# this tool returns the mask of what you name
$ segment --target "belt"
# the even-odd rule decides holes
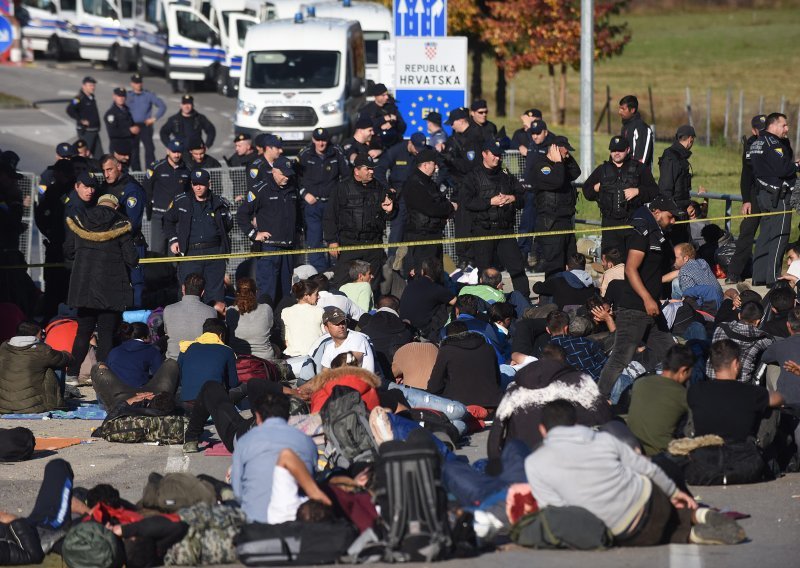
[[[782,189],[782,186],[777,186],[770,184],[767,183],[756,177],[756,181],[761,185],[766,188],[770,189],[774,191],[778,191]]]
[[[205,249],[216,248],[220,246],[221,240],[216,242],[207,242],[190,244],[189,247],[190,250],[201,250]]]
[[[317,201],[323,202],[327,202],[329,199],[330,198],[322,197],[317,197]]]
[[[164,213],[168,212],[167,211],[167,209],[155,208],[154,206],[153,211],[153,212]]]
[[[98,127],[94,128],[86,127],[82,125],[78,125],[76,129],[81,130],[85,132],[99,132],[100,128]]]

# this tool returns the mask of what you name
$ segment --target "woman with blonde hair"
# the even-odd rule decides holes
[[[255,280],[245,277],[237,280],[236,285],[236,295],[234,305],[229,308],[226,313],[226,322],[230,331],[230,337],[229,344],[237,354],[248,354],[264,359],[271,359],[275,357],[275,351],[269,340],[274,320],[273,309],[267,304],[259,304],[257,300],[257,292]]]

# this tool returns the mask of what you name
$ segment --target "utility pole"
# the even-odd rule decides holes
[[[593,169],[593,42],[593,0],[581,0],[581,61],[580,70],[581,74],[580,89],[581,108],[580,113],[580,164],[582,173],[580,179],[585,179]]]

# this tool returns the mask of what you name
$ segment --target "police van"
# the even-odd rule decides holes
[[[47,57],[57,60],[78,56],[79,47],[78,38],[74,28],[74,22],[76,18],[76,5],[78,0],[23,0],[17,12],[18,18],[22,27],[22,34],[25,47],[37,52],[44,53]]]
[[[133,15],[134,56],[137,69],[141,74],[146,74],[153,68],[161,70],[176,90],[183,89],[185,81],[205,81],[213,79],[216,69],[225,60],[225,53],[221,45],[219,32],[202,13],[188,2],[163,0],[135,0]]]
[[[127,61],[124,54],[129,52],[131,39],[130,30],[123,24],[121,12],[121,2],[117,0],[77,0],[76,5],[76,16],[74,22],[74,30],[78,37],[80,58],[88,60],[105,62],[110,61],[117,63],[119,58],[123,57],[123,69],[127,70]]]
[[[393,28],[392,12],[387,8],[374,2],[361,2],[348,0],[334,1],[315,2],[307,6],[307,10],[311,9],[316,17],[331,17],[359,21],[364,37],[366,52],[366,77],[368,81],[379,83],[378,58],[378,41],[390,39]]]
[[[357,116],[357,111],[365,101],[365,50],[362,30],[358,22],[331,18],[304,18],[300,12],[293,19],[274,20],[256,25],[249,30],[245,42],[245,50],[234,128],[237,133],[244,132],[254,135],[260,132],[269,132],[280,136],[289,148],[298,148],[308,143],[315,128],[324,127],[330,131],[335,141],[340,141],[350,135]]]
[[[246,0],[246,6],[245,11],[255,16],[260,22],[264,22],[275,19],[293,18],[298,11],[302,11],[302,7],[310,3],[308,0]]]

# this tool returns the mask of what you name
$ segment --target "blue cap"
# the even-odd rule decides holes
[[[70,158],[74,157],[77,153],[73,145],[69,143],[65,142],[57,145],[56,150],[57,155],[63,158]]]
[[[204,169],[195,169],[191,174],[191,181],[192,185],[203,185],[208,187],[210,184],[210,175],[208,171]]]
[[[411,135],[410,140],[414,147],[418,150],[422,149],[426,144],[426,136],[421,132],[417,132]]]
[[[505,150],[501,141],[499,140],[489,140],[484,143],[482,150],[490,152],[496,156],[502,156]]]
[[[183,146],[184,146],[180,139],[173,139],[168,142],[167,146],[168,150],[175,152],[181,152],[184,150]]]
[[[286,157],[280,156],[273,164],[273,168],[279,170],[284,176],[291,177],[296,175],[296,170],[295,172],[293,161]]]
[[[282,140],[279,136],[272,134],[266,134],[263,138],[263,147],[271,147],[282,148],[283,146]]]
[[[84,171],[79,174],[77,178],[77,182],[87,187],[97,188],[98,184],[96,179],[87,171]]]

